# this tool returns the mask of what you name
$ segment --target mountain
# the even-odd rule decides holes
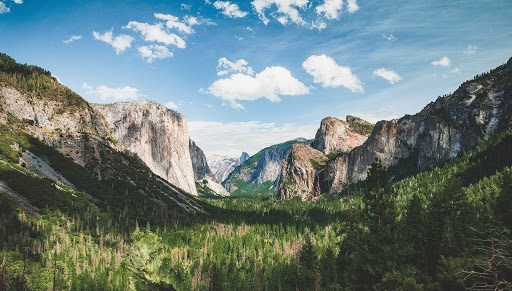
[[[227,179],[223,182],[223,186],[233,195],[262,194],[275,194],[277,189],[277,183],[281,170],[283,160],[287,157],[293,144],[300,143],[307,143],[310,141],[301,138],[268,147],[260,151],[236,167],[229,175]]]
[[[282,164],[280,179],[278,182],[278,194],[281,199],[287,199],[298,196],[303,200],[315,200],[324,190],[327,171],[326,170],[327,163],[339,157],[343,157],[353,149],[363,144],[368,137],[373,127],[373,125],[361,119],[351,116],[347,116],[345,121],[332,117],[328,117],[323,119],[311,145],[302,144],[293,146],[291,151]]]
[[[195,188],[185,189],[167,181],[168,175],[156,175],[139,156],[132,153],[130,147],[136,148],[143,140],[160,149],[169,145],[154,142],[150,136],[175,125],[182,126],[185,121],[183,116],[160,108],[155,104],[145,102],[115,105],[119,111],[124,111],[115,124],[98,111],[100,105],[92,105],[60,83],[47,71],[38,67],[19,64],[7,55],[0,54],[0,123],[1,131],[0,158],[3,166],[0,172],[0,181],[20,197],[24,197],[31,205],[41,209],[45,207],[76,207],[83,204],[92,205],[102,211],[118,211],[129,223],[148,221],[169,224],[173,217],[182,222],[191,219],[193,214],[203,212],[199,203],[186,194]],[[167,123],[163,129],[147,121],[157,113]],[[183,176],[193,175],[190,156],[181,157],[184,164],[188,161],[190,173]],[[146,109],[139,111],[130,111],[134,107]],[[141,133],[140,128],[147,128],[149,132]],[[188,154],[188,136],[186,136],[186,149]],[[157,150],[156,157],[161,158]]]
[[[209,166],[212,171],[220,182],[226,181],[226,179],[236,166],[238,166],[247,160],[249,156],[246,152],[242,152],[241,156],[237,159],[225,156],[217,155],[213,155],[207,158]]]
[[[189,146],[189,137],[186,117],[159,104],[149,101],[136,101],[111,104],[95,104],[91,105],[106,121],[113,133],[113,138],[130,151],[138,155],[154,173],[162,177],[171,183],[192,194],[197,194],[197,190],[195,185],[194,174]]]
[[[307,168],[283,167],[278,194],[283,200],[295,195],[301,196],[301,192],[312,188],[298,186],[314,183],[319,192],[311,193],[315,196],[325,192],[334,193],[342,191],[348,185],[366,179],[368,168],[377,159],[389,168],[391,179],[399,179],[417,172],[427,170],[455,157],[465,151],[473,148],[480,142],[487,139],[497,133],[504,132],[512,127],[512,58],[507,63],[460,85],[454,93],[441,97],[427,105],[423,110],[414,115],[408,115],[396,120],[378,122],[366,141],[348,152],[328,159],[324,166],[319,166],[313,176],[321,177],[313,181],[311,176],[298,178],[295,173],[305,171]],[[313,144],[317,150],[324,150],[322,139],[337,140],[336,129],[327,137],[317,136]],[[304,159],[301,157],[288,156],[288,165],[294,165],[294,159]],[[295,194],[291,195],[289,190],[294,180],[300,181],[293,184]]]
[[[189,146],[194,174],[194,178],[196,182],[197,187],[202,190],[199,192],[204,192],[212,195],[229,196],[229,192],[227,192],[217,179],[217,178],[210,169],[206,157],[203,152],[196,144],[193,140],[190,140]]]

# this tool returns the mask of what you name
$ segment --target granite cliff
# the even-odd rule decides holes
[[[234,169],[223,183],[224,187],[233,195],[260,194],[275,194],[277,190],[277,185],[281,171],[283,161],[288,155],[293,145],[299,143],[310,143],[305,139],[299,138],[287,142],[271,146],[263,149],[242,163]]]
[[[494,134],[512,129],[512,58],[507,63],[462,84],[454,93],[441,97],[427,105],[422,111],[414,115],[408,115],[396,120],[378,122],[364,143],[345,153],[332,157],[312,175],[307,176],[308,183],[302,181],[296,185],[312,184],[315,177],[319,176],[313,189],[320,189],[320,193],[328,192],[333,193],[342,191],[345,186],[365,179],[370,165],[377,159],[381,160],[385,166],[393,168],[397,174],[405,164],[411,165],[416,172],[432,168],[475,146],[481,141],[487,139]],[[322,124],[319,131],[326,132],[328,136],[317,136],[313,145],[317,150],[329,152],[332,147],[331,141],[335,140],[344,141],[338,137],[344,129],[344,125],[333,125],[338,129],[327,131],[332,126]],[[299,178],[296,173],[301,170],[283,167],[282,180],[278,193],[283,200],[292,196],[289,192],[290,182]],[[311,188],[298,187],[294,194],[303,197],[301,191]],[[317,196],[319,192],[313,192],[308,195]],[[394,180],[400,175],[390,177]],[[288,160],[294,160],[292,155]]]
[[[197,195],[189,143],[189,137],[186,117],[179,113],[168,109],[162,105],[149,101],[138,101],[109,104],[93,104],[92,107],[106,120],[112,131],[114,139],[130,151],[138,155],[154,173],[160,176],[176,186],[192,194]]]

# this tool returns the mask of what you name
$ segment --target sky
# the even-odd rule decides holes
[[[108,103],[141,100],[153,100],[187,116],[190,136],[208,156],[216,154],[237,157],[244,151],[252,155],[265,147],[300,137],[313,139],[322,119],[329,116],[344,119],[346,115],[354,115],[372,122],[391,119],[418,112],[430,102],[457,89],[460,84],[507,61],[512,55],[512,0],[453,0],[406,1],[324,0],[183,1],[177,0],[158,1],[12,0],[0,0],[0,52],[8,54],[19,62],[40,66],[48,70],[63,83],[91,103]]]

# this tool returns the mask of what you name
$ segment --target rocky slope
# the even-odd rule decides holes
[[[315,188],[321,188],[322,192],[339,192],[348,184],[357,182],[365,179],[369,167],[376,158],[381,160],[385,165],[398,172],[406,164],[419,171],[431,168],[443,162],[456,156],[460,153],[474,147],[481,141],[487,139],[494,134],[508,130],[512,128],[512,58],[507,63],[489,72],[464,83],[452,94],[440,98],[429,104],[420,112],[414,115],[407,115],[397,120],[385,121],[379,121],[366,141],[346,154],[341,155],[329,161],[323,169],[324,183]],[[290,176],[294,177],[294,171],[282,172],[283,181],[290,180]],[[290,196],[284,187],[279,189],[279,193],[282,198],[286,198]],[[323,142],[315,140],[315,146]],[[337,139],[335,135],[329,139]]]
[[[240,165],[244,162],[249,159],[249,155],[245,152],[242,152],[241,156],[237,159],[225,156],[217,155],[213,155],[207,158],[209,166],[211,170],[216,176],[218,181],[222,182],[226,180],[231,172],[235,169],[235,167]]]
[[[224,187],[233,195],[255,194],[259,193],[264,194],[276,193],[277,189],[277,184],[281,171],[282,163],[289,153],[293,144],[300,143],[308,143],[308,141],[302,138],[265,148],[254,155],[233,170],[228,177],[223,183]]]
[[[203,151],[199,148],[193,140],[190,140],[189,146],[194,174],[194,178],[197,184],[198,182],[200,187],[207,188],[208,192],[212,192],[218,195],[223,196],[229,196],[229,192],[227,192],[217,179],[217,177],[211,171],[206,158]]]
[[[202,212],[201,206],[180,189],[155,175],[139,157],[128,151],[126,147],[113,137],[114,133],[106,119],[86,101],[53,78],[49,72],[38,67],[20,64],[5,54],[0,55],[0,183],[7,185],[0,190],[0,196],[14,191],[39,208],[49,207],[53,209],[60,207],[75,208],[85,204],[121,215],[127,225],[138,220],[165,223],[189,220],[189,214]],[[188,151],[188,137],[186,145]]]
[[[367,138],[373,125],[361,119],[351,116],[347,116],[346,122],[333,117],[328,117],[323,119],[315,136],[315,140],[309,145],[294,146],[283,164],[278,185],[278,194],[281,199],[288,199],[295,196],[299,196],[303,200],[314,200],[329,187],[329,179],[332,180],[326,168],[327,163],[331,160],[344,157],[353,149],[363,144]]]
[[[189,138],[187,122],[184,115],[168,109],[162,105],[149,101],[136,101],[138,102],[107,104],[92,104],[93,108],[104,118],[111,127],[113,137],[130,151],[138,155],[154,173],[162,177],[176,186],[192,194],[197,194],[189,145]]]

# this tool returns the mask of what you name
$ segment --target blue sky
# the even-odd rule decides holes
[[[323,117],[332,116],[343,119],[348,114],[359,116],[373,122],[414,114],[441,95],[453,92],[462,82],[503,63],[512,57],[512,0],[417,1],[309,0],[198,1],[82,1],[0,0],[0,51],[14,57],[18,62],[38,65],[52,72],[63,83],[92,103],[107,103],[138,100],[153,100],[187,116],[191,136],[207,155],[218,154],[236,157],[243,151],[253,154],[264,147],[298,137],[313,138]]]

